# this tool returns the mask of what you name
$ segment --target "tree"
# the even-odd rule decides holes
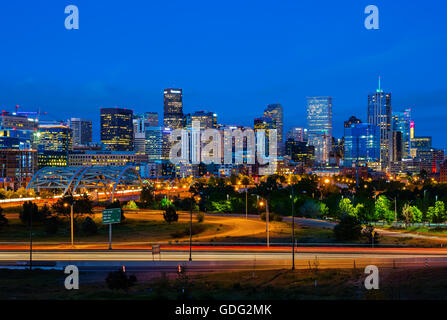
[[[22,210],[20,213],[19,217],[22,222],[26,224],[30,223],[31,214],[33,218],[33,221],[37,222],[41,222],[45,220],[46,219],[49,212],[48,208],[44,208],[41,210],[38,209],[38,206],[30,201],[26,201],[22,206]]]
[[[299,212],[301,216],[309,218],[318,218],[324,214],[327,214],[328,210],[327,206],[323,203],[320,203],[312,200],[308,200],[300,207]]]
[[[383,196],[379,196],[375,204],[375,213],[376,217],[380,220],[385,220],[389,222],[390,222],[394,221],[395,215],[394,211],[390,210],[391,204],[390,200],[387,197]]]
[[[55,216],[45,219],[44,230],[48,235],[51,235],[56,234],[59,228],[59,219]]]
[[[447,217],[447,211],[446,213],[444,202],[440,201],[437,201],[434,206],[429,207],[426,215],[426,219],[430,222],[437,223],[441,223],[445,221],[446,221]]]
[[[339,204],[338,213],[341,218],[344,215],[349,215],[354,216],[356,217],[357,215],[355,207],[352,204],[350,199],[348,198],[344,198],[340,200]]]
[[[87,217],[83,222],[81,226],[81,230],[84,234],[89,235],[93,235],[97,233],[98,232],[98,228],[96,224],[91,217]]]
[[[354,216],[346,214],[342,217],[340,222],[333,229],[335,237],[338,241],[342,241],[357,240],[359,239],[361,235],[362,227],[358,219]]]
[[[109,273],[106,279],[107,286],[112,290],[123,290],[127,291],[129,288],[135,284],[137,280],[135,276],[130,274],[129,278],[124,271],[120,269],[120,270],[112,272]]]
[[[165,210],[165,211],[163,215],[164,218],[167,223],[170,224],[173,222],[177,222],[178,220],[178,215],[176,212],[175,208],[172,206],[168,206]]]
[[[8,225],[8,220],[3,213],[3,208],[0,207],[0,229]]]
[[[144,185],[142,189],[140,195],[140,201],[143,205],[146,208],[150,206],[154,201],[155,200],[154,191],[154,187],[151,185]]]
[[[376,244],[379,243],[379,233],[375,231],[375,230],[374,226],[370,225],[367,225],[362,231],[362,236],[365,237],[366,237],[368,243],[372,243]]]

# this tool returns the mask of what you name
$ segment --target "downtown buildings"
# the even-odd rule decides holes
[[[128,109],[116,108],[101,108],[100,125],[101,143],[104,144],[106,150],[113,151],[134,151],[133,116],[133,111]]]
[[[367,123],[378,126],[380,131],[380,160],[381,170],[388,171],[391,165],[392,153],[392,120],[391,97],[391,93],[385,93],[380,86],[380,78],[379,81],[379,87],[376,92],[368,95]]]
[[[307,97],[307,118],[308,140],[308,144],[315,147],[315,162],[321,165],[329,164],[329,156],[332,146],[332,97]]]

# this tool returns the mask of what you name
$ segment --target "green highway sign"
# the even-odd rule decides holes
[[[109,224],[120,223],[121,219],[121,209],[119,208],[114,208],[112,209],[107,209],[103,210],[103,215],[102,220],[103,224]]]

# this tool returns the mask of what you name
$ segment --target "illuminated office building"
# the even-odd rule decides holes
[[[411,120],[411,109],[406,109],[402,112],[392,112],[392,131],[398,131],[402,133],[402,158],[410,158],[410,142]],[[394,160],[396,158],[393,154]]]
[[[290,137],[285,144],[285,154],[289,156],[292,161],[296,162],[301,163],[306,166],[311,167],[313,164],[315,148],[312,146],[308,146],[306,142],[301,141],[297,141]]]
[[[68,126],[62,125],[40,125],[38,130],[36,143],[37,147],[38,166],[41,168],[47,166],[68,166],[68,155],[72,148],[72,131]]]
[[[421,136],[419,137],[415,137],[411,139],[411,148],[412,158],[417,157],[419,151],[428,150],[432,149],[432,137],[428,136]]]
[[[90,166],[123,166],[135,164],[138,160],[138,157],[135,152],[131,151],[105,151],[101,150],[99,151],[74,151],[69,154],[69,165],[73,167]]]
[[[275,126],[277,130],[277,143],[278,147],[277,149],[279,153],[279,154],[283,154],[284,148],[283,121],[283,108],[281,104],[268,104],[267,107],[264,111],[263,117],[267,119],[271,119],[272,122]]]
[[[133,151],[134,148],[133,143],[134,138],[133,129],[133,110],[116,108],[101,108],[100,124],[101,126],[101,141],[104,145],[106,150],[113,151]]]
[[[4,111],[0,115],[0,129],[4,129],[27,130],[32,130],[36,131],[38,127],[39,121],[38,122],[37,114],[33,113],[16,113],[18,112],[11,113]]]
[[[350,128],[353,124],[357,124],[362,123],[362,121],[356,117],[355,116],[351,116],[348,121],[345,121],[344,124],[344,128]]]
[[[148,161],[153,162],[162,160],[163,152],[162,154],[163,148],[163,135],[164,127],[147,127],[145,130],[145,136],[146,144],[145,142],[146,149],[146,153],[148,157]]]
[[[354,167],[352,166],[367,164],[368,166],[375,167],[379,166],[380,160],[380,131],[378,126],[367,123],[355,123],[348,127],[344,127],[344,166],[347,167]]]
[[[169,88],[164,90],[164,127],[172,128],[173,129],[178,129],[183,127],[183,110],[182,93],[182,89],[175,89]]]
[[[315,146],[315,161],[320,164],[325,164],[329,163],[329,153],[332,148],[332,97],[307,97],[307,117],[308,139],[308,145]]]
[[[36,165],[36,151],[33,147],[33,137],[36,133],[32,130],[20,130],[6,129],[0,131],[0,177],[1,187],[4,188],[8,186],[15,189],[26,186],[34,173]]]
[[[385,93],[380,87],[380,78],[379,81],[379,87],[374,94],[368,94],[368,123],[378,126],[380,131],[380,161],[382,170],[387,170],[390,168],[392,153],[392,120],[391,97],[391,93]]]
[[[144,155],[146,151],[145,126],[145,120],[143,119],[134,119],[133,122],[134,130],[133,128],[134,136],[134,151],[138,154],[140,155]]]
[[[144,113],[145,127],[155,127],[159,126],[159,117],[157,112],[146,112]]]
[[[191,114],[189,114],[185,115],[185,125],[188,129],[192,127],[192,122],[195,121],[200,121],[200,130],[203,130],[211,128],[216,128],[217,126],[217,114],[216,114],[212,112],[202,111],[198,111]]]
[[[308,134],[307,129],[300,127],[293,127],[287,132],[286,137],[286,141],[290,139],[300,142],[307,142],[307,138]]]
[[[72,129],[73,139],[73,145],[76,146],[84,146],[90,144],[92,141],[92,121],[90,120],[78,118],[71,118],[69,122],[70,124],[70,128]]]
[[[400,161],[404,158],[403,156],[404,152],[404,148],[403,133],[400,131],[393,131],[392,134],[392,161]]]

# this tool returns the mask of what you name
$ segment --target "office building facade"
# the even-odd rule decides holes
[[[308,139],[308,144],[315,147],[315,161],[321,165],[329,163],[329,154],[332,148],[332,97],[307,97],[307,117]]]
[[[164,127],[168,127],[174,129],[179,129],[183,128],[183,106],[182,89],[175,89],[169,88],[164,90]]]
[[[116,108],[101,108],[101,115],[100,120],[101,130],[101,142],[107,151],[133,151],[134,149],[133,143],[134,139],[133,128],[133,111],[128,109]]]

